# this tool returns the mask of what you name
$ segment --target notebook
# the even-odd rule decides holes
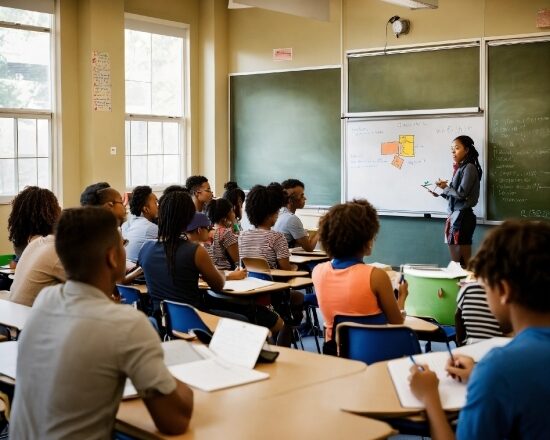
[[[457,410],[463,407],[466,401],[466,391],[467,385],[459,382],[449,377],[445,369],[449,356],[448,352],[444,351],[417,355],[413,356],[417,364],[427,364],[431,370],[437,374],[439,381],[439,392],[443,409],[448,410]],[[410,368],[412,363],[409,357],[388,361],[388,368],[402,406],[405,408],[422,408],[425,406],[411,393],[408,377],[410,374]],[[492,348],[501,347],[507,344],[512,338],[498,337],[455,349],[452,353],[458,353],[470,356],[478,363]]]
[[[213,337],[208,348],[204,346],[195,347],[206,359],[172,366],[168,368],[175,377],[193,387],[208,392],[227,388],[267,379],[269,374],[254,370],[257,359],[268,334],[267,328],[239,321],[223,318],[219,322]]]

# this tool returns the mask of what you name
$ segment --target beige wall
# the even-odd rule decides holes
[[[76,206],[81,189],[91,181],[106,180],[119,189],[124,189],[124,48],[123,44],[124,12],[187,23],[190,30],[190,105],[192,120],[188,146],[191,159],[188,172],[205,174],[211,179],[218,194],[228,176],[228,105],[227,74],[288,69],[340,64],[344,51],[384,46],[384,25],[391,16],[399,15],[412,21],[410,34],[397,39],[389,32],[388,45],[403,45],[488,36],[537,33],[535,14],[538,9],[548,6],[548,0],[439,0],[439,9],[413,11],[376,0],[331,0],[331,21],[325,22],[256,9],[226,10],[227,0],[58,0],[57,40],[58,72],[59,78],[57,108],[60,185],[57,191],[64,206]],[[91,112],[90,58],[92,50],[108,51],[111,57],[113,89],[113,111],[109,113]],[[272,48],[293,47],[294,59],[288,62],[272,61]],[[1,205],[0,210],[0,231],[6,231],[10,205]],[[5,232],[0,237],[0,253],[12,252]],[[109,149],[112,145],[118,148],[118,156],[110,156]]]

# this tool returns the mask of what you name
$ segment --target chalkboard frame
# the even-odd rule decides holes
[[[397,46],[387,49],[382,49],[378,48],[366,50],[351,50],[346,52],[343,77],[344,83],[343,91],[344,99],[343,106],[344,110],[344,117],[378,117],[420,115],[449,115],[459,113],[466,113],[470,114],[480,112],[483,107],[482,103],[484,99],[482,86],[484,74],[484,54],[482,48],[483,39],[477,38],[472,39],[460,40],[451,42],[439,43],[432,43],[404,46]],[[433,52],[443,50],[448,50],[470,48],[478,48],[478,74],[477,89],[478,101],[476,106],[470,107],[433,108],[419,109],[390,110],[376,111],[350,111],[350,78],[350,58],[385,56],[414,53]]]

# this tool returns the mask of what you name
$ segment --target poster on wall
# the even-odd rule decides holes
[[[107,52],[92,51],[92,58],[91,62],[92,68],[92,105],[94,111],[104,111],[111,112],[112,108],[111,70],[110,58]]]

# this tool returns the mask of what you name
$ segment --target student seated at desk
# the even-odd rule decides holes
[[[214,227],[210,242],[205,243],[205,247],[217,268],[223,270],[234,270],[239,264],[239,258],[238,235],[234,233],[233,226],[236,220],[236,216],[233,205],[227,200],[223,199],[215,199],[211,201],[207,208],[208,217]]]
[[[247,195],[245,208],[248,218],[255,229],[243,231],[239,236],[238,244],[240,258],[255,257],[264,258],[272,269],[294,270],[298,268],[290,263],[290,254],[287,242],[283,234],[271,229],[277,219],[279,212],[285,201],[285,194],[280,184],[272,183],[266,187],[261,185],[254,186]],[[298,325],[302,321],[304,296],[301,292],[291,290],[290,295],[291,316],[285,317],[288,324]],[[291,335],[291,326],[286,324],[284,333],[287,341],[280,343],[290,345]],[[283,309],[279,308],[279,304],[272,304],[282,313]]]
[[[61,209],[57,199],[53,192],[47,189],[34,186],[27,187],[16,196],[11,203],[12,207],[8,220],[8,238],[13,246],[15,257],[12,267],[15,267],[25,248],[32,239],[38,236],[45,237],[53,232],[54,224],[58,220]]]
[[[9,428],[10,439],[111,438],[116,414],[123,391],[128,376],[142,397],[158,429],[166,434],[177,434],[186,430],[192,413],[193,399],[192,391],[184,384],[174,379],[164,364],[163,353],[158,336],[144,314],[132,308],[115,304],[110,297],[116,282],[121,281],[125,271],[125,253],[116,218],[106,210],[87,208],[64,210],[56,230],[55,247],[69,278],[66,283],[44,289],[36,301],[19,341],[17,369],[17,383]]]
[[[295,213],[297,209],[303,209],[307,200],[304,193],[305,188],[304,183],[296,179],[288,179],[281,183],[287,197],[286,205],[281,210],[273,229],[284,234],[288,244],[289,248],[300,246],[306,251],[311,252],[315,249],[318,239],[318,234],[316,234],[310,239],[308,231],[304,229],[302,222]]]
[[[199,175],[191,176],[186,180],[186,187],[192,197],[195,207],[197,212],[203,212],[207,204],[212,200],[213,196],[213,192],[211,188],[207,178]]]
[[[475,343],[488,338],[503,336],[503,333],[497,320],[490,310],[487,301],[487,295],[483,286],[476,282],[469,282],[461,288],[457,296],[457,309],[455,315],[455,325],[458,345],[469,344]]]
[[[241,220],[243,217],[243,206],[245,199],[245,194],[243,190],[238,186],[237,182],[229,181],[224,184],[225,191],[222,198],[228,200],[232,205],[234,210],[235,216],[235,220],[233,224],[233,229],[235,234],[239,234],[243,230],[241,226]]]
[[[367,200],[355,200],[350,202],[333,206],[319,221],[319,234],[320,240],[328,255],[333,260],[317,265],[313,271],[312,276],[320,309],[324,318],[327,331],[326,341],[333,340],[333,320],[336,315],[346,315],[357,316],[383,313],[390,324],[402,324],[404,320],[402,312],[408,292],[407,282],[401,283],[399,287],[398,300],[396,301],[390,279],[386,271],[363,263],[363,257],[370,255],[379,229],[379,222],[375,208]],[[326,347],[327,354],[335,354],[337,346],[333,343]]]
[[[467,400],[460,413],[456,435],[460,439],[550,439],[550,423],[548,419],[550,412],[550,382],[547,369],[550,364],[550,297],[547,292],[550,281],[550,222],[508,221],[489,232],[475,257],[470,262],[470,268],[486,289],[489,306],[504,331],[514,330],[516,337],[504,347],[492,349],[475,368],[474,360],[466,356],[455,355],[455,364],[448,362],[447,371],[454,377],[468,383]],[[425,403],[433,440],[455,438],[441,405],[437,377],[425,364],[422,371],[417,365],[411,368],[411,389],[417,398]]]
[[[148,186],[136,186],[132,192],[130,200],[130,217],[121,227],[123,237],[129,241],[126,247],[127,259],[133,262],[137,261],[140,248],[147,239],[156,239],[158,235],[158,227],[156,223],[158,215],[158,203],[157,196],[152,192],[152,188]]]
[[[201,310],[222,309],[246,316],[251,321],[268,328],[276,334],[282,326],[282,320],[273,312],[264,307],[257,307],[251,312],[249,307],[215,298],[205,298],[198,285],[199,274],[213,291],[222,291],[225,281],[225,275],[217,270],[204,247],[189,239],[185,232],[190,226],[199,237],[202,233],[204,239],[208,239],[208,228],[192,223],[196,214],[193,202],[189,194],[181,191],[175,191],[161,197],[159,205],[159,239],[146,241],[140,251],[138,261],[143,269],[149,294],[153,300],[154,314],[160,325],[160,301],[169,300],[189,304]],[[198,229],[204,229],[203,233]],[[207,217],[201,214],[208,221]]]
[[[188,226],[185,234],[190,241],[203,245],[209,254],[212,259],[209,249],[209,245],[212,239],[211,235],[212,227],[209,218],[203,213],[196,212],[192,220]],[[238,269],[233,271],[226,273],[226,280],[238,280],[246,278],[246,271]],[[213,262],[217,269],[223,270],[227,268],[218,267],[213,259]],[[217,200],[212,200],[208,206],[215,202]]]
[[[93,206],[102,207],[111,211],[117,219],[119,228],[126,219],[126,208],[124,202],[120,193],[106,182],[99,182],[88,186],[81,194],[80,201],[81,206]]]

